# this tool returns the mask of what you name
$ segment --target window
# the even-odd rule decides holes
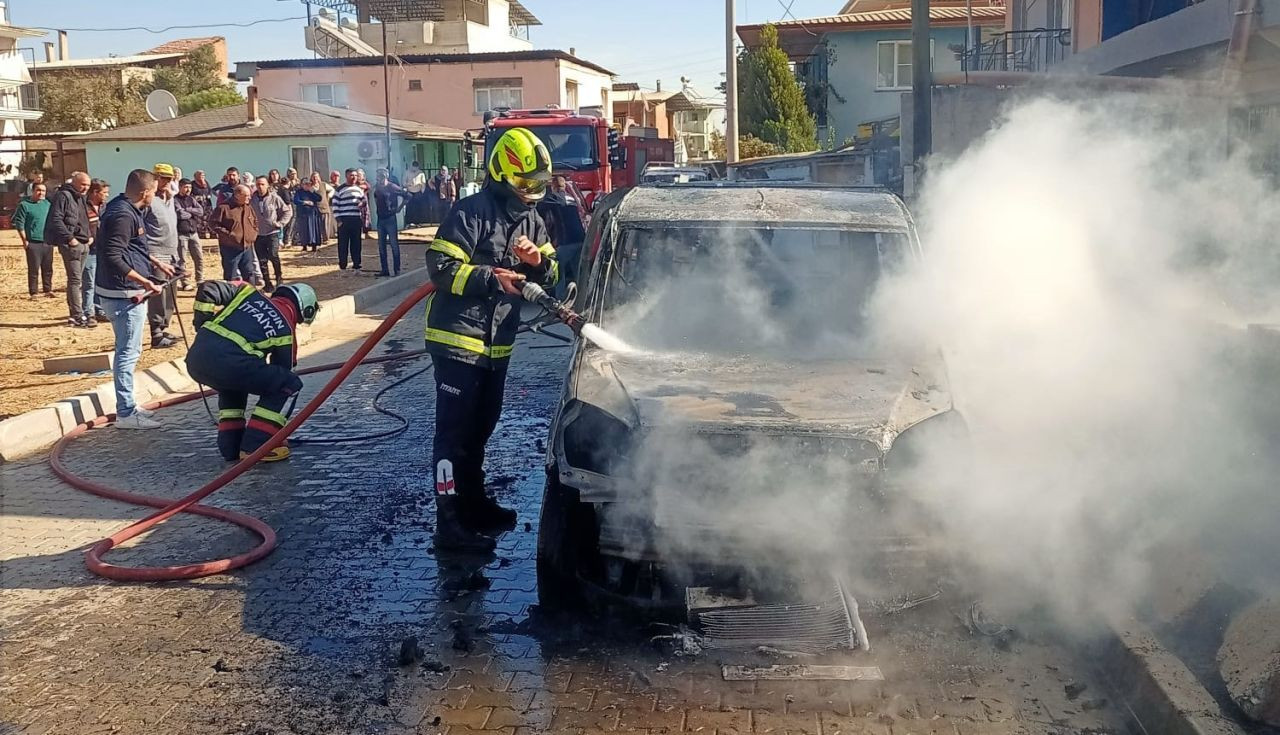
[[[422,79],[410,79],[408,82],[408,91],[422,91]]]
[[[302,98],[304,102],[316,103],[344,109],[348,107],[347,85],[343,83],[327,83],[323,84],[302,84]]]
[[[877,47],[878,62],[876,88],[880,90],[889,90],[910,89],[912,72],[912,54],[910,41],[879,41]],[[934,42],[930,40],[930,64],[932,69],[934,64]]]
[[[319,172],[323,178],[327,180],[329,170],[329,159],[327,147],[290,147],[291,166],[298,171],[301,178],[307,178],[311,172]]]
[[[518,87],[476,87],[475,91],[475,114],[482,114],[488,110],[500,108],[508,108],[515,109],[523,107],[522,89]]]
[[[574,81],[565,81],[565,105],[567,109],[574,110],[578,110],[578,83]]]

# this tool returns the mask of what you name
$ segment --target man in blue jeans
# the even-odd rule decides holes
[[[82,279],[84,312],[86,318],[92,318],[98,322],[107,322],[108,320],[96,294],[96,277],[97,263],[96,244],[101,215],[109,200],[110,188],[109,183],[101,179],[92,179],[86,198],[90,229],[91,242],[88,256],[85,260],[84,270]]]
[[[172,278],[175,269],[149,255],[143,213],[151,203],[158,187],[155,173],[145,169],[135,169],[129,175],[124,193],[109,202],[101,215],[96,245],[98,264],[95,280],[96,290],[113,329],[115,338],[113,375],[116,398],[116,427],[122,429],[152,429],[161,426],[146,410],[138,407],[133,394],[134,370],[141,353],[143,336],[148,328],[146,297],[161,294],[164,289],[149,276],[156,272]]]
[[[390,180],[388,169],[379,168],[376,173],[376,186],[374,190],[374,198],[376,203],[377,225],[379,244],[380,267],[379,278],[399,274],[401,269],[400,250],[398,239],[398,215],[411,197],[406,190]],[[390,249],[394,268],[394,274],[388,267],[388,249]]]
[[[254,247],[258,234],[258,226],[256,216],[250,203],[250,188],[245,185],[236,185],[232,190],[231,198],[218,206],[209,220],[209,226],[218,239],[224,280],[241,280],[252,283],[255,279],[253,265],[256,261]]]

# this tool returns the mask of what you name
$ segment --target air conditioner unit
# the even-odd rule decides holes
[[[361,161],[380,160],[386,158],[385,147],[385,140],[380,139],[368,139],[360,141],[357,146],[357,156]]]

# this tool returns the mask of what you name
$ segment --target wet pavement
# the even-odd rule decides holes
[[[681,658],[650,638],[669,630],[632,617],[546,616],[538,610],[534,559],[547,427],[570,351],[545,337],[522,337],[509,378],[506,409],[489,454],[490,479],[521,515],[517,528],[501,537],[495,558],[478,561],[444,558],[431,549],[430,445],[434,384],[425,358],[361,369],[299,434],[327,438],[398,426],[396,420],[373,410],[373,399],[410,419],[405,432],[369,443],[297,446],[290,462],[256,468],[210,501],[263,519],[279,531],[280,545],[269,558],[238,573],[179,583],[128,585],[99,580],[82,567],[83,547],[147,512],[143,509],[94,498],[59,483],[41,458],[0,467],[0,733],[202,733],[285,734],[592,732],[757,732],[915,734],[1123,732],[1114,708],[1071,651],[1030,635],[1012,641],[969,634],[946,599],[894,616],[867,616],[874,652],[821,657],[820,662],[881,666],[885,682],[723,681],[720,665],[773,663],[760,655],[719,651]],[[92,431],[68,451],[68,465],[86,477],[175,498],[222,470],[205,407],[196,402],[163,411],[160,432]],[[237,528],[183,515],[107,558],[120,565],[166,564],[227,555],[249,548],[255,539]],[[421,345],[421,309],[399,324],[380,353]],[[353,341],[308,358],[311,363],[337,360],[356,346]],[[311,376],[307,390],[317,390],[325,376]]]

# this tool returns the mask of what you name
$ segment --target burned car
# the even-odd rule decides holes
[[[539,594],[543,605],[562,605],[588,597],[656,607],[680,605],[687,587],[752,585],[771,568],[870,562],[872,554],[898,555],[907,542],[889,521],[899,514],[890,470],[908,454],[916,427],[951,423],[952,402],[938,353],[886,344],[868,322],[879,283],[922,257],[909,214],[898,198],[885,190],[707,182],[630,189],[601,200],[590,229],[575,308],[602,331],[578,340],[548,443],[547,474],[538,543]]]

